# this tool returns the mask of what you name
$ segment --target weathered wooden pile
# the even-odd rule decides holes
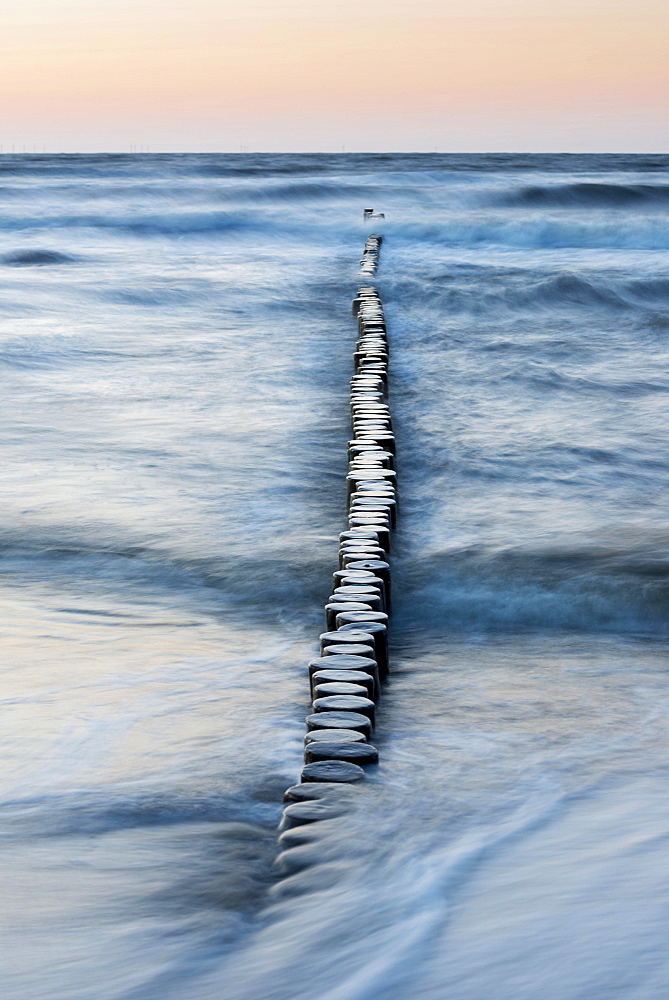
[[[353,315],[357,317],[358,337],[353,357],[355,370],[349,386],[352,438],[348,444],[349,469],[346,479],[348,526],[340,533],[339,564],[333,575],[332,593],[325,607],[325,630],[320,637],[320,654],[307,664],[313,711],[306,717],[305,760],[300,783],[288,789],[283,799],[287,802],[281,822],[282,837],[296,827],[328,816],[334,804],[327,801],[330,792],[363,779],[366,766],[378,763],[378,751],[370,742],[383,679],[388,673],[388,623],[391,604],[390,541],[396,518],[395,442],[388,400],[388,343],[385,317],[379,294],[373,286],[361,286],[353,303]],[[368,277],[376,272],[382,236],[369,236],[361,262],[361,273]]]

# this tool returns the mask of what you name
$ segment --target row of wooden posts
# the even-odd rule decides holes
[[[383,680],[388,673],[388,626],[391,603],[390,551],[397,506],[394,435],[388,400],[388,344],[385,315],[380,297],[373,285],[361,286],[351,308],[358,324],[358,338],[353,356],[354,373],[350,383],[350,406],[352,437],[348,444],[349,469],[346,478],[348,524],[339,537],[338,568],[334,571],[331,595],[325,607],[325,630],[320,636],[320,653],[307,664],[312,708],[306,719],[304,763],[300,783],[286,790],[280,840],[290,838],[290,830],[330,814],[332,794],[365,778],[365,768],[378,763],[378,751],[370,742]],[[382,236],[369,235],[361,261],[361,274],[368,278],[377,272]]]

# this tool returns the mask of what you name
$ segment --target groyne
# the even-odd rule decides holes
[[[312,708],[306,719],[304,762],[299,783],[287,789],[284,796],[285,805],[279,829],[281,846],[288,850],[295,845],[295,828],[331,816],[336,808],[335,793],[364,779],[366,767],[378,763],[378,752],[371,741],[383,680],[389,672],[388,629],[391,606],[391,535],[396,523],[397,497],[394,436],[388,396],[389,346],[382,300],[373,284],[360,285],[351,307],[359,329],[354,348],[349,402],[352,434],[348,444],[348,469],[344,488],[348,522],[339,535],[339,555],[325,612],[319,654],[310,660],[306,674]],[[366,279],[377,273],[382,236],[368,236],[360,263],[360,275]],[[287,858],[279,855],[279,867],[286,866]]]

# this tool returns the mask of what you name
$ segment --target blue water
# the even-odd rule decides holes
[[[666,1000],[669,984],[666,928],[669,917],[669,536],[667,515],[669,404],[669,157],[436,155],[6,156],[0,158],[0,329],[2,469],[0,539],[3,725],[0,736],[1,993],[5,1000],[375,1000]],[[340,816],[310,829],[300,869],[280,877],[274,865],[282,792],[299,774],[306,699],[305,666],[315,648],[343,521],[347,393],[355,328],[350,312],[369,204],[386,213],[378,286],[388,315],[402,510],[394,558],[393,672],[382,702],[375,738],[382,764]]]

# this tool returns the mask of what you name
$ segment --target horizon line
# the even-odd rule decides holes
[[[184,155],[268,156],[287,155],[310,156],[497,156],[663,156],[669,155],[669,150],[632,151],[628,150],[528,150],[433,150],[333,150],[329,151],[317,150],[207,150],[187,149],[177,150],[121,149],[81,150],[51,150],[43,149],[4,150],[0,147],[0,156],[17,157],[113,155],[118,156],[175,156]]]

